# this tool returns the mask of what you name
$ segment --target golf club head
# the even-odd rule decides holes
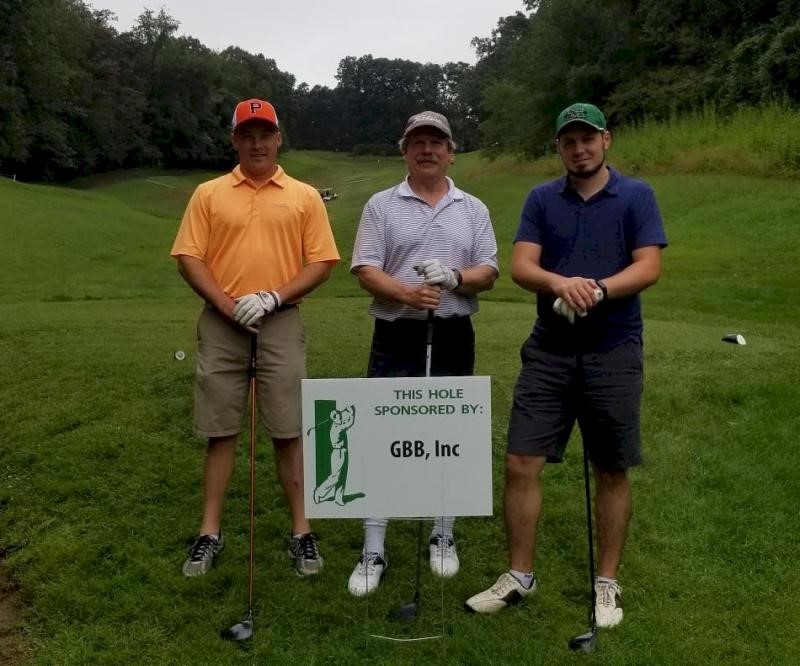
[[[253,635],[253,613],[251,608],[246,617],[240,622],[232,626],[221,631],[220,635],[223,640],[234,641],[243,641],[250,640]]]
[[[728,334],[723,337],[722,341],[743,346],[747,344],[746,339],[740,334]]]
[[[413,621],[417,616],[419,605],[417,601],[413,601],[397,608],[393,609],[388,613],[387,618],[392,621],[409,622]]]
[[[570,650],[587,653],[591,653],[596,651],[598,643],[597,640],[597,632],[594,628],[589,631],[574,637],[570,639],[568,643]]]

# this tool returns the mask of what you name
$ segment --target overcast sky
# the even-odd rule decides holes
[[[392,0],[283,0],[279,2],[250,2],[195,0],[86,0],[96,9],[109,9],[119,17],[115,26],[120,32],[129,30],[146,7],[157,12],[163,6],[168,14],[180,22],[179,34],[192,36],[215,51],[236,45],[251,53],[274,59],[279,69],[294,75],[297,81],[334,87],[338,63],[343,57],[370,55],[374,57],[399,58],[424,63],[466,62],[474,65],[476,58],[470,43],[473,37],[489,37],[501,17],[525,10],[522,0],[441,0],[417,4]]]

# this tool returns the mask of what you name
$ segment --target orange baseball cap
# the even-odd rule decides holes
[[[269,102],[254,98],[237,103],[232,120],[232,128],[236,128],[242,124],[254,120],[262,120],[270,123],[277,128],[279,125],[276,112],[274,108]]]

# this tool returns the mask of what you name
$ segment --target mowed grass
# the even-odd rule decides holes
[[[620,576],[625,589],[626,621],[619,629],[601,634],[601,651],[592,657],[570,655],[565,641],[585,628],[588,599],[580,447],[574,440],[564,465],[547,468],[537,570],[542,588],[530,602],[496,617],[469,616],[461,610],[464,599],[490,584],[506,565],[501,513],[504,437],[520,346],[533,322],[533,297],[511,283],[507,267],[521,204],[534,179],[524,167],[503,169],[474,155],[459,155],[452,173],[458,185],[482,198],[492,210],[504,272],[475,319],[478,341],[477,373],[492,375],[495,517],[457,521],[462,572],[444,585],[423,572],[423,610],[417,623],[405,629],[384,620],[387,610],[412,598],[415,524],[398,520],[389,525],[387,582],[369,601],[350,598],[345,585],[362,543],[360,521],[317,521],[327,565],[322,577],[306,580],[294,576],[285,553],[289,519],[276,483],[269,441],[259,440],[256,554],[256,637],[247,649],[220,641],[216,633],[245,613],[247,593],[247,457],[243,446],[226,509],[226,547],[213,574],[190,581],[179,575],[185,548],[199,524],[203,444],[190,431],[196,323],[200,302],[179,277],[168,254],[185,200],[205,174],[141,172],[84,183],[77,190],[0,181],[0,377],[0,549],[3,571],[19,589],[26,609],[15,630],[37,664],[262,664],[266,663],[629,664],[787,664],[796,662],[796,618],[800,616],[800,578],[797,573],[798,382],[797,226],[793,221],[800,197],[798,182],[711,174],[652,176],[672,246],[665,252],[663,279],[645,295],[647,386],[644,407],[645,465],[633,473],[635,514]],[[340,193],[328,207],[343,259],[330,281],[304,303],[310,374],[315,377],[363,376],[371,332],[366,299],[348,270],[357,220],[367,196],[403,177],[402,161],[292,152],[281,159],[288,172]],[[396,644],[370,638],[370,634],[416,637],[443,632],[439,641]],[[747,336],[746,347],[723,344],[720,337],[733,331]],[[172,359],[177,348],[188,354],[183,363]]]

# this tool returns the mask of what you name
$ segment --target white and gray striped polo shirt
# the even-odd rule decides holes
[[[443,265],[461,270],[477,266],[489,266],[497,270],[497,246],[487,207],[478,199],[456,188],[448,176],[448,193],[433,207],[415,194],[406,180],[398,185],[373,195],[364,207],[355,242],[351,267],[353,273],[363,266],[377,267],[399,281],[409,284],[420,284],[422,280],[412,267],[425,259],[439,259]],[[421,319],[427,317],[426,312],[414,309],[398,302],[375,297],[369,308],[369,314],[381,319],[393,320],[399,317]],[[470,315],[478,311],[478,297],[444,291],[436,316]]]

